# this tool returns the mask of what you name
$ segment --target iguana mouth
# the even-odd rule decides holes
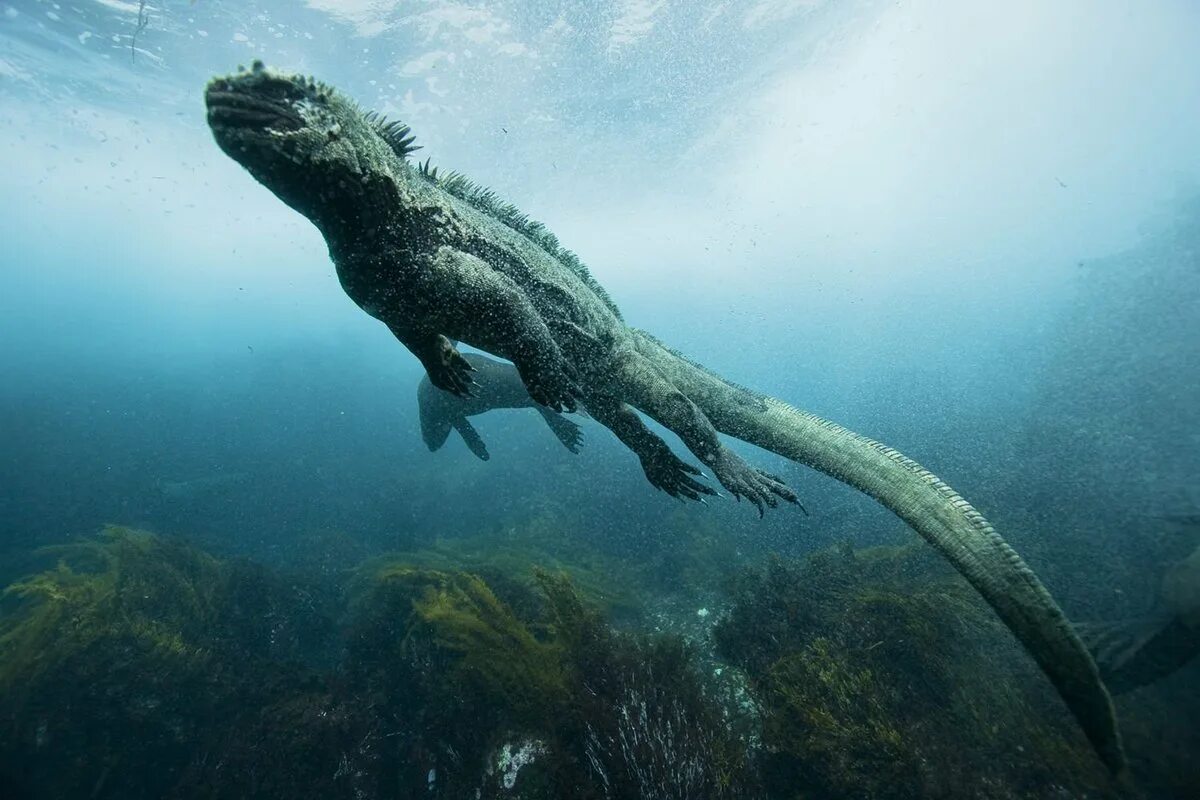
[[[304,122],[291,103],[269,99],[265,97],[236,89],[228,81],[220,80],[210,84],[205,93],[209,125],[231,128],[266,128],[282,131],[298,130],[304,126]]]

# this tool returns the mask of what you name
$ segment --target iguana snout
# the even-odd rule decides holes
[[[212,80],[206,88],[205,96],[209,121],[214,129],[246,129],[263,133],[279,133],[298,130],[306,126],[301,104],[310,102],[316,93],[312,88],[302,81],[267,71],[261,62],[255,62],[254,71]]]
[[[362,179],[362,143],[376,136],[371,124],[357,106],[327,86],[309,77],[272,70],[256,60],[251,69],[212,79],[204,90],[208,123],[220,148],[284,201],[320,224],[325,209],[315,201],[319,198],[337,201]]]
[[[222,147],[256,144],[275,150],[285,149],[281,145],[288,144],[315,151],[322,143],[320,133],[327,139],[337,139],[340,118],[350,109],[338,107],[346,104],[333,90],[309,77],[267,69],[261,61],[255,61],[251,70],[212,79],[206,87],[205,96],[209,124]],[[238,161],[246,162],[232,153]]]

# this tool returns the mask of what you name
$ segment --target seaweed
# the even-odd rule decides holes
[[[637,635],[614,630],[585,603],[566,576],[538,570],[535,576],[547,599],[554,634],[565,650],[569,667],[567,674],[571,705],[557,732],[562,750],[584,769],[566,785],[575,787],[569,794],[580,797],[736,798],[757,796],[758,787],[753,765],[748,758],[746,744],[727,723],[726,715],[696,669],[693,649],[677,637]]]
[[[350,659],[368,680],[379,680],[389,686],[423,681],[423,675],[398,675],[396,664],[409,664],[416,673],[436,664],[437,679],[453,685],[442,687],[458,706],[475,701],[482,707],[502,706],[509,711],[518,711],[521,718],[537,719],[562,695],[562,677],[557,665],[560,656],[554,644],[540,641],[506,604],[500,601],[481,578],[469,573],[426,570],[403,564],[392,564],[374,569],[370,587],[352,601],[354,609],[349,638]]]
[[[537,557],[505,550],[497,567],[472,543],[469,571],[445,553],[369,561],[351,574],[338,565],[285,576],[252,564],[215,558],[181,541],[112,527],[97,539],[42,552],[47,568],[8,587],[0,620],[1,770],[4,781],[37,796],[139,797],[306,796],[481,798],[764,797],[951,797],[965,791],[955,775],[973,774],[972,795],[1036,796],[1054,781],[1087,791],[1088,748],[1042,718],[1055,696],[1028,690],[1037,675],[967,588],[916,549],[830,550],[801,563],[777,559],[733,582],[734,607],[715,632],[720,651],[741,669],[701,671],[703,640],[620,630],[611,624],[605,606],[562,569],[517,568]]]
[[[622,563],[572,536],[567,528],[551,513],[541,513],[522,524],[483,534],[435,541],[420,549],[391,553],[369,562],[358,570],[359,577],[393,563],[443,572],[464,571],[479,575],[507,603],[520,611],[525,618],[533,619],[541,612],[541,597],[533,579],[534,568],[565,570],[590,601],[599,605],[610,615],[627,620],[639,619],[646,600],[640,588],[644,583],[636,579]]]
[[[713,631],[719,653],[745,672],[763,717],[764,779],[774,794],[811,793],[845,797],[1038,797],[1066,787],[1079,794],[1105,796],[1110,786],[1078,733],[1064,720],[1059,705],[1026,656],[1005,635],[999,623],[967,586],[919,548],[876,548],[860,551],[842,547],[817,553],[802,563],[775,558],[763,568],[746,572],[732,583],[733,607]]]
[[[0,717],[4,725],[0,755],[8,777],[19,786],[37,787],[39,796],[82,796],[163,797],[193,755],[244,709],[267,702],[303,671],[304,649],[323,628],[306,607],[259,571],[219,561],[180,542],[129,529],[110,527],[98,539],[47,550],[43,555],[58,559],[54,567],[11,584],[4,594],[5,608],[0,620]]]
[[[196,749],[172,789],[171,796],[183,798],[241,797],[264,798],[339,797],[369,798],[394,796],[383,762],[385,735],[370,709],[351,697],[340,696],[321,683],[311,680],[299,683],[277,698],[238,716],[235,725],[228,725],[226,737]]]
[[[521,602],[532,615],[520,617],[478,575],[416,568],[402,563],[375,564],[354,593],[347,662],[354,684],[407,749],[402,785],[433,773],[444,796],[496,796],[516,786],[522,796],[647,797],[651,786],[677,786],[678,796],[736,797],[748,774],[744,744],[728,731],[719,707],[704,689],[689,649],[678,639],[619,633],[583,597],[565,572],[533,571],[533,581],[542,595],[540,603]]]
[[[772,664],[762,681],[763,703],[767,711],[764,720],[764,738],[774,750],[787,756],[775,759],[775,784],[816,787],[833,797],[899,798],[908,797],[918,778],[917,756],[908,743],[891,711],[898,704],[894,689],[881,682],[871,669],[854,665],[854,659],[835,643],[818,637],[798,652],[787,654]],[[790,758],[795,754],[803,754],[803,759]]]

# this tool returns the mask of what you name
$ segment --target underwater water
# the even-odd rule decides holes
[[[933,3],[823,0],[536,2],[433,0],[0,0],[0,688],[0,798],[1087,798],[1200,796],[1200,143],[1200,7],[1190,2]]]

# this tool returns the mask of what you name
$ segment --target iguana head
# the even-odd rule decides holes
[[[365,200],[363,187],[393,164],[394,153],[404,151],[384,138],[388,133],[405,135],[407,130],[395,124],[389,126],[331,88],[308,77],[274,71],[256,60],[250,70],[211,80],[206,89],[207,120],[219,147],[285,202],[311,219],[320,227],[353,211]]]

